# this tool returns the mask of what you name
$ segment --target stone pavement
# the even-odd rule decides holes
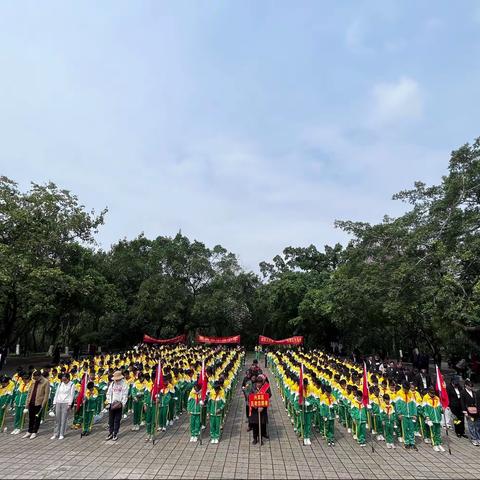
[[[328,447],[320,437],[313,437],[312,446],[304,447],[294,433],[293,428],[285,412],[277,387],[272,384],[272,406],[269,410],[269,429],[270,439],[263,447],[251,445],[251,435],[246,431],[245,408],[239,384],[237,394],[228,413],[221,441],[216,445],[210,445],[206,434],[202,445],[189,443],[188,418],[185,414],[166,433],[158,435],[157,445],[145,444],[143,432],[130,432],[131,419],[122,422],[120,437],[117,443],[105,441],[105,422],[95,426],[91,436],[81,439],[79,433],[70,431],[64,441],[51,441],[53,422],[50,418],[41,427],[39,437],[33,440],[0,433],[0,478],[60,478],[64,479],[157,478],[179,479],[184,478],[206,479],[215,478],[289,479],[340,478],[478,478],[480,474],[480,447],[475,448],[465,439],[451,438],[452,454],[435,452],[425,444],[419,445],[419,452],[410,452],[403,449],[387,450],[383,444],[374,443],[375,453],[371,451],[370,445],[365,449],[359,448],[348,433],[341,427],[337,429],[337,441],[335,447]],[[11,416],[7,424],[11,430]]]

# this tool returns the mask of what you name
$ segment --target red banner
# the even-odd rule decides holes
[[[240,344],[240,335],[235,336],[223,337],[210,337],[199,335],[197,335],[196,340],[197,343],[218,344]]]
[[[265,408],[269,407],[269,394],[267,393],[251,393],[249,396],[249,407],[252,408],[256,408],[263,407]]]
[[[168,339],[157,339],[146,334],[144,334],[143,341],[143,343],[158,344],[169,344],[184,343],[186,340],[186,334],[180,335],[179,336]]]
[[[279,340],[275,340],[269,337],[264,336],[260,335],[259,338],[259,344],[262,345],[299,345],[303,344],[304,337],[302,336],[296,336],[285,339]]]

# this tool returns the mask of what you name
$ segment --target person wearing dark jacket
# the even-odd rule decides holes
[[[250,407],[249,426],[253,431],[253,444],[257,444],[259,440],[263,446],[263,438],[269,439],[267,431],[268,418],[267,407],[258,407],[260,408]],[[271,398],[271,390],[263,375],[259,375],[256,382],[252,393],[258,393],[262,392],[267,393]],[[260,436],[260,427],[261,429],[261,439]]]
[[[466,437],[465,432],[465,427],[464,416],[462,408],[461,396],[462,390],[460,384],[460,378],[457,376],[453,376],[451,382],[447,387],[447,392],[449,400],[449,406],[452,414],[456,417],[454,421],[454,427],[457,437]]]
[[[461,404],[463,413],[467,419],[467,422],[472,444],[476,446],[480,446],[480,431],[479,404],[477,392],[473,391],[473,383],[468,379],[466,379],[464,388],[461,393]]]
[[[415,376],[414,381],[416,387],[419,392],[424,396],[432,385],[432,383],[431,378],[426,369],[422,368],[419,373]]]

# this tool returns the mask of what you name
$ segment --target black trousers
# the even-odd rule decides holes
[[[257,423],[250,423],[250,427],[252,427],[253,433],[253,438],[256,440],[258,440],[260,431],[259,430],[259,424]],[[262,434],[262,438],[267,438],[267,425],[264,423],[261,424]]]
[[[461,409],[458,409],[454,408],[453,410],[452,408],[452,413],[456,416],[459,421],[460,419],[460,423],[454,423],[454,429],[456,434],[459,435],[464,435],[465,433],[465,423],[463,413]]]
[[[119,431],[123,408],[119,408],[117,409],[110,409],[109,412],[109,433],[112,434],[117,435]]]
[[[28,433],[38,433],[39,428],[41,419],[39,414],[43,406],[39,406],[31,405],[31,403],[28,407],[29,418],[29,422]]]

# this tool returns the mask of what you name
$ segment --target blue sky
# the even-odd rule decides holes
[[[480,1],[380,1],[376,2],[194,1],[43,1],[1,3],[0,13],[0,172],[27,188],[30,181],[41,183],[50,180],[73,191],[89,209],[110,208],[97,240],[103,249],[123,237],[174,235],[178,230],[211,246],[219,243],[238,254],[243,266],[256,270],[259,261],[271,258],[288,246],[345,242],[347,237],[332,226],[335,218],[379,222],[384,214],[397,215],[405,208],[390,196],[420,180],[436,183],[446,171],[450,151],[480,135],[478,116],[480,108]]]

